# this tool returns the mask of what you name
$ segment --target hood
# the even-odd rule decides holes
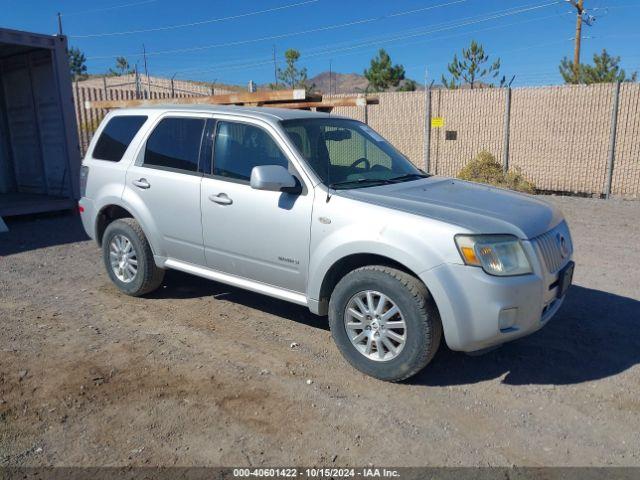
[[[546,202],[535,197],[498,188],[455,179],[432,176],[424,179],[388,185],[335,191],[335,195],[402,211],[461,226],[475,233],[494,234],[503,233],[515,235],[522,239],[529,239],[546,232],[562,221],[562,215],[558,209]]]

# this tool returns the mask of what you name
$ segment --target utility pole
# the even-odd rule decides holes
[[[581,39],[582,22],[583,4],[584,0],[578,0],[576,6],[577,11],[576,30],[575,38],[574,57],[574,74],[577,82],[579,78],[580,55]]]
[[[329,63],[329,95],[333,94],[332,93],[332,61],[330,58]]]
[[[148,72],[147,64],[146,49],[144,44],[142,44],[143,49],[143,53],[144,63],[145,74],[147,78],[148,98],[151,98],[151,89],[150,80]]]
[[[278,84],[277,67],[276,56],[276,48],[274,44],[273,47],[273,55],[274,75],[274,80],[276,88],[277,88]]]
[[[138,67],[138,62],[136,62],[135,67],[135,79],[136,95],[136,99],[140,99],[141,95],[140,88],[139,74]]]
[[[573,67],[575,80],[578,82],[579,78],[580,58],[581,38],[582,23],[583,19],[584,5],[584,0],[567,0],[576,8],[577,12],[576,26]]]

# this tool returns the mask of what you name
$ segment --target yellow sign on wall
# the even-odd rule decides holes
[[[444,127],[444,118],[442,117],[434,117],[432,118],[431,119],[431,127],[434,128]]]

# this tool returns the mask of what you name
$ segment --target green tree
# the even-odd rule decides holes
[[[498,77],[500,68],[500,58],[496,59],[493,63],[489,64],[489,55],[486,54],[482,45],[473,40],[468,48],[462,50],[462,60],[459,60],[455,53],[452,63],[448,64],[448,70],[452,77],[448,79],[443,75],[442,82],[445,87],[453,89],[458,88],[461,84],[466,83],[472,89],[477,87],[478,82],[491,85],[491,79]]]
[[[300,51],[293,49],[289,49],[284,52],[286,67],[283,69],[278,67],[277,74],[278,79],[287,87],[292,89],[295,88],[303,88],[307,90],[313,88],[308,83],[307,72],[307,68],[298,68],[297,63],[300,58]]]
[[[412,91],[416,91],[418,86],[416,81],[411,79],[405,79],[407,80],[403,81],[397,89],[397,91],[406,91],[404,92]]]
[[[73,80],[81,80],[87,78],[87,73],[86,58],[83,52],[81,52],[77,47],[71,47],[67,52],[70,71]]]
[[[620,66],[620,56],[611,56],[604,48],[601,53],[593,55],[593,65],[585,64],[580,64],[578,70],[578,77],[576,78],[574,67],[574,63],[567,58],[563,58],[560,63],[559,70],[566,84],[591,84],[596,83],[623,82],[628,81],[635,82],[637,79],[637,72],[632,73],[629,77],[624,70]]]
[[[364,74],[368,81],[369,85],[367,90],[376,92],[386,90],[392,87],[397,87],[405,77],[405,70],[403,66],[398,64],[393,65],[390,57],[384,49],[380,49],[376,57],[372,58],[369,69],[365,69]]]
[[[131,69],[130,65],[125,57],[116,57],[115,69],[109,68],[109,74],[115,76],[120,76],[129,74],[133,73],[133,69]]]
[[[574,63],[565,56],[561,61],[559,66],[559,70],[562,77],[566,84],[580,84],[583,76],[581,71],[582,65],[579,66],[578,76],[576,78],[576,73],[574,67]]]

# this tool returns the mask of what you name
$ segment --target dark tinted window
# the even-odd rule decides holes
[[[149,165],[183,170],[193,172],[198,171],[198,162],[203,131],[206,119],[184,118],[165,118],[158,124],[147,140],[144,164]]]
[[[133,138],[147,119],[147,116],[117,116],[110,119],[97,142],[93,152],[93,158],[103,160],[113,161],[115,162],[120,161]]]
[[[243,180],[249,180],[253,167],[263,165],[280,165],[288,169],[288,160],[269,134],[261,128],[246,124],[225,122],[218,122],[214,151],[214,175],[218,175]]]

